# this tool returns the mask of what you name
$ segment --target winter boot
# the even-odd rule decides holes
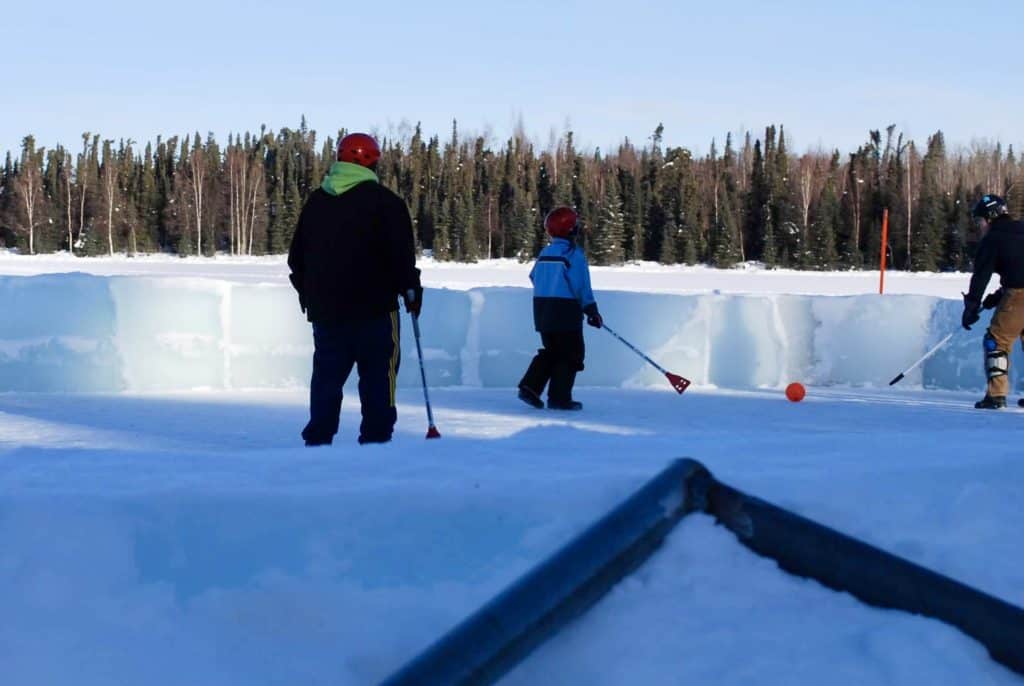
[[[1022,398],[1018,400],[1018,406],[1024,408],[1024,398]]]
[[[553,401],[549,399],[546,408],[556,410],[568,410],[575,411],[582,410],[583,406],[581,402],[573,400],[563,401]]]
[[[582,403],[572,400],[572,391],[576,375],[576,371],[570,367],[568,363],[561,361],[554,366],[548,391],[548,400],[547,405],[548,409],[569,410],[582,410]]]
[[[538,409],[543,409],[544,404],[539,395],[530,388],[520,384],[518,391],[518,398],[527,404]]]
[[[1003,396],[992,396],[986,395],[983,399],[975,403],[975,409],[1002,409],[1006,407],[1006,398]]]

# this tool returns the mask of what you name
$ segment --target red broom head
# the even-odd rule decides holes
[[[442,437],[438,430],[435,426],[431,425],[428,429],[427,436],[426,434],[426,439],[437,439]]]
[[[691,383],[688,379],[670,372],[666,372],[665,375],[675,390],[681,394],[686,390]]]

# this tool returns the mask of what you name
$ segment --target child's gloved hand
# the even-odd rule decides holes
[[[601,328],[603,325],[603,319],[598,310],[596,304],[592,304],[583,309],[586,316],[586,321],[588,325],[597,328]]]

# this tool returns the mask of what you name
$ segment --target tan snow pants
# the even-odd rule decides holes
[[[1024,289],[1006,289],[993,317],[988,330],[988,334],[995,342],[997,350],[1001,351],[1007,355],[1007,371],[1009,367],[1009,357],[1014,343],[1018,338],[1024,343]],[[1006,397],[1009,393],[1009,377],[1007,373],[989,378],[988,383],[987,394],[991,397]]]

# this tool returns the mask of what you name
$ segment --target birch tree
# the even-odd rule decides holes
[[[34,137],[26,136],[23,141],[19,170],[14,179],[14,191],[23,220],[17,222],[19,229],[28,236],[29,254],[35,254],[35,236],[37,228],[44,218],[43,197],[43,149],[36,150]]]

